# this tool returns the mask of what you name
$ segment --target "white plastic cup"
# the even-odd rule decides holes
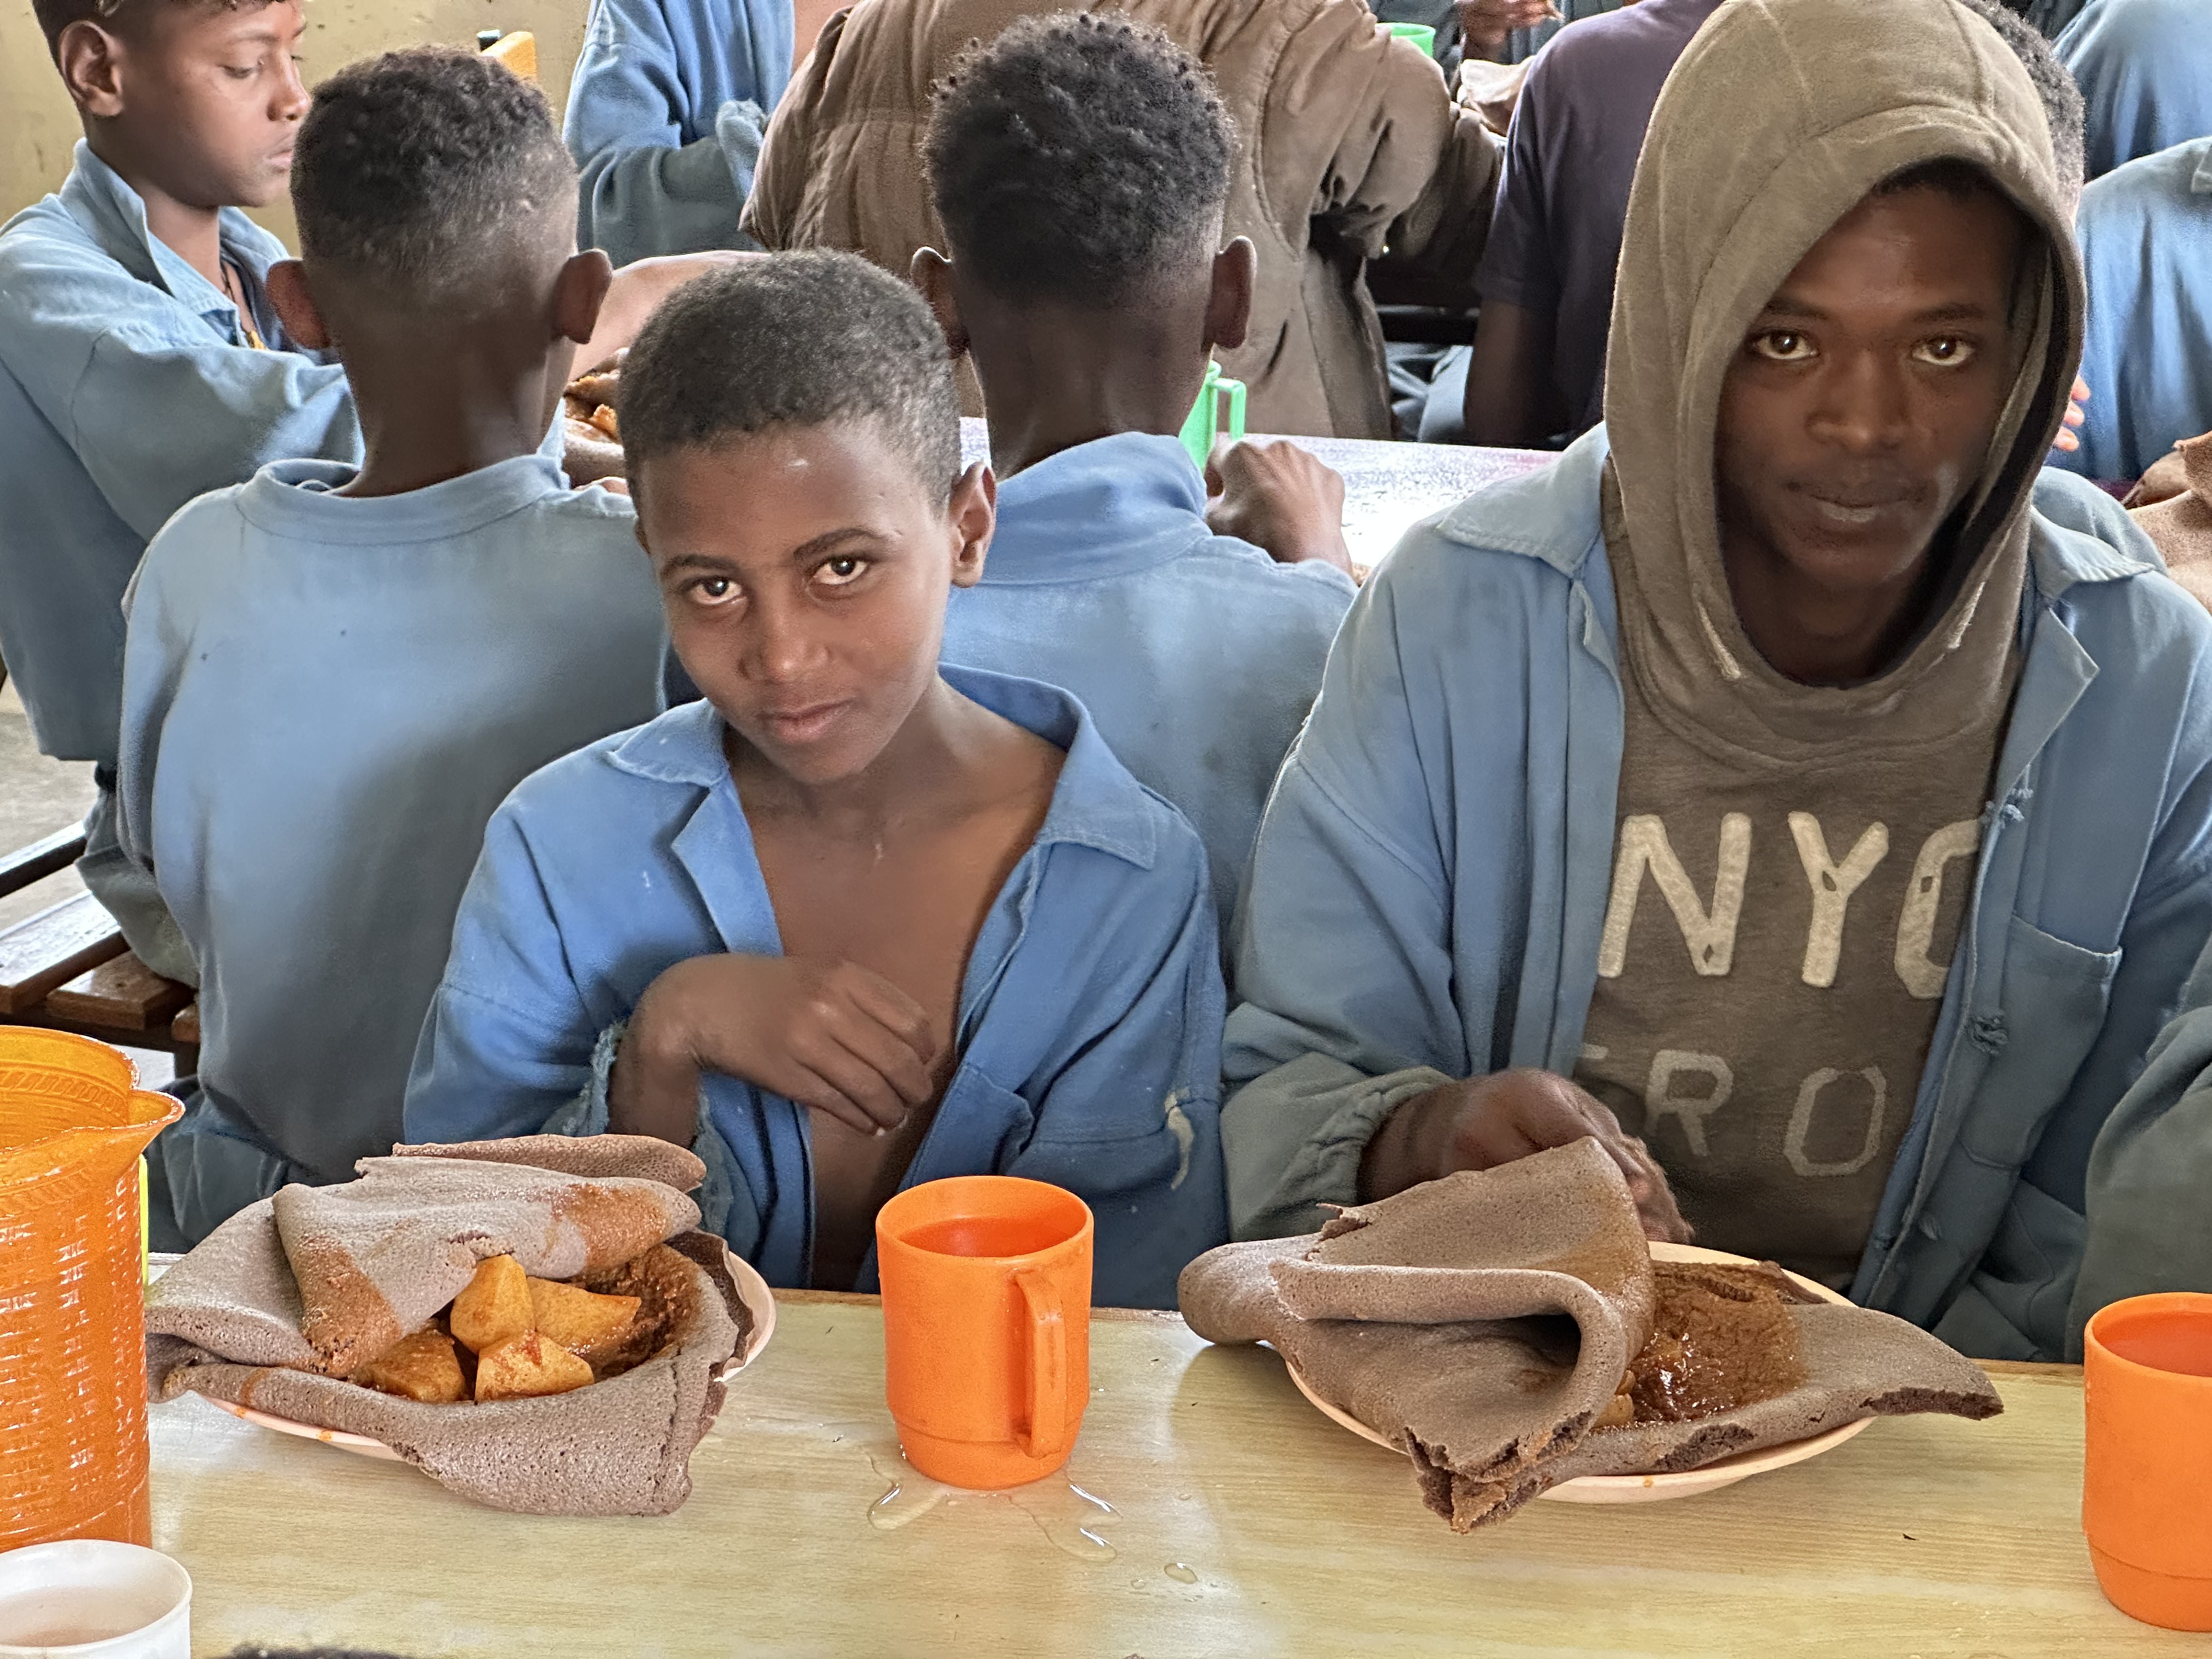
[[[180,1565],[158,1552],[131,1544],[98,1540],[72,1540],[28,1547],[0,1554],[0,1659],[190,1659],[191,1579]]]

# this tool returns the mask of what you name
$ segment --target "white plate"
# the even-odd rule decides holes
[[[1832,1449],[1863,1430],[1872,1419],[1860,1419],[1808,1438],[1737,1454],[1692,1469],[1670,1473],[1577,1477],[1540,1492],[1541,1498],[1578,1504],[1613,1504],[1661,1501],[1687,1497],[1722,1488],[1753,1475],[1800,1462]],[[1364,1438],[1393,1451],[1401,1450],[1388,1438],[1317,1396],[1296,1367],[1285,1361],[1286,1369],[1296,1387],[1324,1416]],[[1654,1242],[1649,1248],[1655,1261],[1755,1265],[1747,1258],[1697,1247]],[[1793,1273],[1788,1276],[1802,1290],[1826,1302],[1849,1306],[1848,1298],[1815,1282]]]
[[[751,1321],[741,1351],[724,1364],[719,1378],[726,1384],[756,1358],[772,1336],[775,1322],[775,1304],[770,1289],[754,1267],[726,1250],[726,1263]],[[397,1451],[374,1437],[323,1427],[275,1415],[211,1396],[204,1396],[218,1408],[242,1420],[280,1433],[315,1440],[362,1456],[393,1462],[404,1461]]]

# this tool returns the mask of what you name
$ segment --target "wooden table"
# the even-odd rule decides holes
[[[1421,1507],[1404,1461],[1332,1426],[1301,1401],[1271,1352],[1208,1347],[1173,1316],[1109,1314],[1093,1322],[1093,1400],[1067,1474],[1012,1495],[948,1494],[905,1475],[881,1396],[881,1315],[869,1298],[785,1296],[776,1332],[693,1457],[694,1495],[670,1518],[575,1521],[511,1516],[469,1505],[416,1472],[247,1426],[194,1397],[153,1408],[155,1540],[194,1575],[194,1654],[220,1656],[240,1643],[358,1644],[422,1656],[957,1655],[1211,1656],[1551,1654],[1990,1656],[2207,1653],[2206,1643],[2131,1623],[2100,1598],[2077,1527],[2082,1415],[2078,1370],[1993,1365],[2008,1412],[1984,1425],[1936,1418],[1881,1421],[1827,1456],[1701,1498],[1630,1509],[1536,1503],[1499,1528],[1459,1538]]]
[[[1550,464],[1557,455],[1545,452],[1299,436],[1292,441],[1334,468],[1346,480],[1345,532],[1354,561],[1364,568],[1378,562],[1412,524],[1485,486]],[[970,417],[963,420],[963,452],[968,463],[988,456],[987,429],[982,420]]]

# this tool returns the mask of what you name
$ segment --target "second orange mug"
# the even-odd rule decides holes
[[[2110,1304],[2089,1320],[2085,1338],[2086,1442],[2083,1523],[2097,1578],[2109,1600],[2136,1620],[2181,1631],[2212,1631],[2212,1295],[2172,1292],[2137,1297]]]
[[[1046,1182],[987,1175],[941,1179],[899,1192],[879,1210],[875,1223],[884,1320],[887,1399],[907,1459],[927,1476],[969,1489],[1000,1489],[1040,1479],[1059,1469],[1072,1451],[1088,1399],[1088,1331],[1094,1225],[1089,1208],[1073,1194]]]

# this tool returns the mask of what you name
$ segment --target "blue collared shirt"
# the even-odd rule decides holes
[[[1100,1304],[1171,1307],[1181,1267],[1227,1236],[1218,1123],[1223,991],[1202,848],[1182,816],[1133,781],[1066,694],[1030,682],[954,669],[945,676],[957,690],[1067,751],[1043,825],[993,903],[969,953],[954,1034],[959,1063],[902,1185],[960,1174],[1002,1173],[1048,1180],[1080,1194],[1096,1216],[1094,1299]],[[781,956],[775,915],[724,753],[722,719],[702,700],[550,765],[524,782],[493,817],[455,929],[453,954],[416,1055],[404,1116],[410,1141],[448,1141],[541,1132],[596,1133],[606,1127],[605,1079],[619,1027],[656,976],[677,962],[722,952]],[[778,1286],[811,1283],[814,1214],[808,1115],[785,1098],[727,1075],[702,1079],[696,1147],[709,1167],[701,1206],[708,1223]],[[872,1249],[856,1288],[876,1288]]]
[[[399,1136],[401,1104],[417,1035],[447,958],[454,916],[492,812],[517,782],[548,761],[657,714],[665,627],[658,590],[624,499],[597,489],[571,491],[556,460],[533,453],[402,495],[356,499],[331,493],[355,475],[334,462],[285,461],[185,508],[149,546],[131,599],[119,792],[125,849],[153,873],[201,969],[200,1097],[233,1137],[248,1139],[321,1182],[348,1179],[357,1158],[385,1152]]]
[[[81,141],[64,187],[0,227],[0,651],[20,688],[41,750],[61,758],[116,763],[124,635],[121,596],[150,538],[174,512],[203,492],[242,483],[269,461],[304,456],[359,463],[362,443],[344,371],[334,362],[289,349],[261,287],[269,265],[287,256],[281,242],[234,209],[220,216],[222,254],[242,274],[257,331],[271,349],[247,344],[231,300],[149,231],[143,199]]]
[[[2179,441],[2212,430],[2212,137],[2203,137],[2129,162],[2091,183],[2082,197],[2075,224],[2089,294],[2081,374],[2090,389],[2079,450],[2055,463],[2092,478],[2135,479]],[[2212,36],[2212,13],[2203,27]]]
[[[1364,1145],[1395,1103],[1443,1080],[1524,1066],[1572,1073],[1594,987],[1612,871],[1623,733],[1614,593],[1600,526],[1601,426],[1543,471],[1487,489],[1413,529],[1354,604],[1310,724],[1285,767],[1255,849],[1224,1056],[1233,1093],[1224,1116],[1233,1212],[1240,1233],[1291,1232],[1312,1225],[1321,1200],[1351,1201]],[[2022,669],[1996,772],[1968,912],[1908,1129],[1851,1292],[1855,1299],[1929,1327],[1969,1354],[2053,1358],[2065,1350],[2068,1302],[2081,1252],[2089,1146],[2176,1003],[2212,925],[2212,619],[2165,575],[2141,534],[2081,480],[2047,471],[2038,483],[2020,617]]]
[[[2212,135],[2212,23],[2201,0],[2090,0],[2057,37],[2053,50],[2080,86],[2086,112],[2085,155],[2087,176],[2093,181],[2124,164],[2194,138]]]
[[[644,256],[757,246],[738,230],[769,115],[787,84],[795,52],[792,0],[594,0],[588,29],[571,84],[564,125],[566,142],[581,172],[579,242],[605,249],[618,266]]]
[[[1176,438],[1127,433],[1073,447],[1019,472],[1000,486],[998,525],[980,585],[954,592],[946,614],[944,660],[1045,681],[1073,692],[1130,772],[1183,811],[1205,842],[1223,932],[1226,932],[1267,790],[1318,690],[1329,645],[1355,591],[1348,576],[1325,563],[1278,564],[1250,544],[1212,534],[1204,519],[1204,482]]]

